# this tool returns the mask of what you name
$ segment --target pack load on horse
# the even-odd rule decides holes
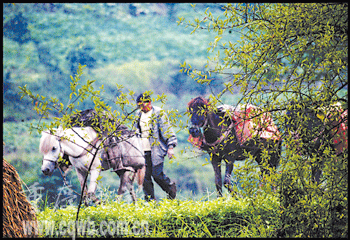
[[[217,107],[218,114],[228,114],[232,119],[231,123],[227,129],[227,133],[222,135],[218,140],[210,144],[214,146],[221,141],[221,138],[224,138],[229,132],[234,127],[237,139],[237,140],[242,147],[248,141],[254,138],[258,137],[266,139],[281,140],[281,135],[277,127],[268,113],[264,112],[259,108],[251,104],[241,104],[236,107],[230,105],[224,104]],[[195,134],[195,138],[191,133],[187,141],[200,148],[202,144],[205,139],[201,136]],[[257,118],[257,117],[260,113],[261,117]]]
[[[203,150],[207,151],[210,155],[215,174],[215,182],[218,196],[222,196],[221,161],[225,159],[226,165],[226,170],[224,182],[224,186],[231,192],[233,191],[230,180],[234,161],[246,159],[245,151],[251,153],[261,168],[262,172],[269,173],[262,165],[262,151],[267,149],[269,156],[268,163],[271,168],[277,167],[279,161],[281,150],[281,135],[279,131],[271,118],[270,113],[264,112],[259,108],[250,104],[241,105],[237,107],[227,105],[223,105],[211,110],[208,100],[202,97],[198,97],[191,100],[188,104],[188,110],[191,115],[191,126],[189,130],[190,134],[188,140],[195,146]]]
[[[322,108],[321,111],[316,114],[318,118],[322,120],[324,124],[330,126],[330,135],[329,135],[332,140],[332,145],[337,155],[339,155],[345,151],[348,147],[348,141],[347,132],[348,128],[347,123],[348,110],[343,110],[341,103],[338,102],[326,108]]]
[[[124,194],[125,190],[129,190],[133,201],[136,201],[136,196],[133,187],[133,182],[136,175],[139,186],[142,186],[145,168],[145,161],[140,138],[123,126],[118,133],[114,134],[117,138],[112,138],[113,144],[108,144],[108,151],[111,154],[104,157],[106,153],[104,149],[100,147],[104,139],[102,136],[107,134],[107,131],[98,134],[96,130],[100,130],[102,125],[99,125],[95,115],[92,120],[89,116],[94,115],[93,110],[86,110],[86,116],[83,112],[77,116],[73,116],[72,127],[65,129],[60,127],[51,131],[43,131],[40,143],[39,150],[44,156],[41,170],[46,175],[50,176],[57,167],[65,172],[69,169],[70,165],[74,166],[84,195],[86,205],[89,198],[98,204],[101,201],[94,195],[97,187],[97,180],[101,171],[107,170],[111,168],[117,173],[120,178],[120,185],[118,191],[118,195]],[[83,189],[84,181],[90,172],[90,183],[88,189]],[[59,159],[64,157],[69,163],[62,165]],[[82,127],[90,124],[91,126]]]
[[[294,146],[296,149],[296,153],[303,156],[310,157],[313,155],[317,156],[318,164],[311,164],[312,176],[312,180],[320,184],[321,168],[323,164],[323,151],[329,147],[333,150],[336,155],[341,155],[348,149],[347,124],[347,109],[343,109],[342,105],[338,102],[325,107],[320,107],[315,103],[303,102],[301,101],[298,103],[291,101],[290,107],[286,115],[286,122],[287,132],[291,135],[294,140]]]

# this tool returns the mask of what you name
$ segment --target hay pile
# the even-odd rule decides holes
[[[23,191],[18,173],[13,166],[3,159],[3,237],[35,237],[37,221],[34,209],[27,199]],[[27,232],[23,227],[23,221],[28,221],[25,223],[31,223],[32,225],[31,233]]]

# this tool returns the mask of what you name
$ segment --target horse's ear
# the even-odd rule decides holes
[[[62,126],[60,126],[56,129],[55,134],[55,135],[59,137],[63,136],[63,130]]]
[[[48,130],[44,132],[51,135],[56,135],[57,131],[57,129],[55,128],[51,128],[53,129],[48,129]]]

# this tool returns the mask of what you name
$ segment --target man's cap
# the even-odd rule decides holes
[[[148,102],[151,101],[151,96],[147,93],[143,93],[139,95],[136,99],[136,103],[144,102]]]

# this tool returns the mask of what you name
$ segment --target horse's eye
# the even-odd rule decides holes
[[[54,151],[58,148],[54,147],[53,146],[52,151]]]

